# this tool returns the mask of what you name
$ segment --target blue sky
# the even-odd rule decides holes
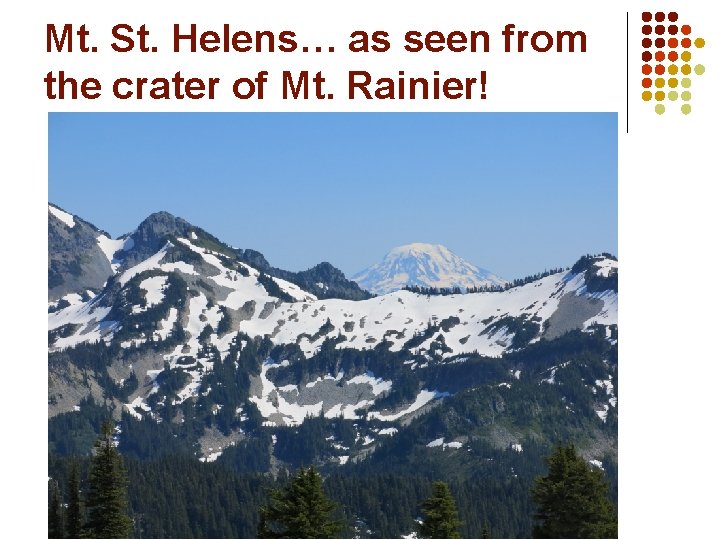
[[[509,279],[572,263],[586,252],[617,251],[617,117],[616,113],[312,113],[50,113],[49,118],[49,200],[116,236],[132,231],[151,212],[165,210],[182,217],[232,245],[260,250],[274,266],[299,271],[326,259],[350,275],[374,263],[394,246],[415,242],[442,243],[467,260]]]

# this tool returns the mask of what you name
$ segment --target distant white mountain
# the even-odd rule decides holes
[[[461,258],[441,244],[413,243],[394,248],[378,263],[357,274],[351,278],[363,288],[375,294],[385,294],[399,290],[406,286],[446,288],[460,287],[463,291],[467,288],[494,285],[504,285],[506,280]]]

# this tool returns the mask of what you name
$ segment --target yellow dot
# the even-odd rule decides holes
[[[702,38],[697,38],[694,43],[697,48],[703,48],[705,44],[705,40]]]
[[[678,73],[678,69],[677,65],[673,64],[671,65],[670,65],[668,69],[668,73],[671,75],[675,75]]]
[[[691,111],[691,106],[688,104],[683,104],[681,108],[681,112],[686,115],[690,113]]]
[[[691,79],[689,78],[683,78],[681,81],[681,86],[684,88],[689,88],[691,85]]]
[[[681,68],[681,70],[682,74],[687,75],[689,75],[691,72],[691,68],[689,64],[684,64]]]
[[[655,81],[655,86],[658,88],[663,88],[665,84],[665,80],[662,78],[657,78]]]
[[[662,104],[657,104],[655,107],[655,111],[658,115],[662,115],[665,111],[665,106]]]
[[[691,53],[688,51],[684,51],[681,55],[681,59],[685,62],[689,62],[691,58]]]
[[[678,80],[675,78],[671,78],[669,79],[668,80],[668,85],[672,88],[673,88],[677,87],[678,83]]]
[[[687,91],[683,91],[681,95],[681,99],[684,101],[689,101],[691,98],[691,92]]]
[[[704,65],[700,64],[699,64],[695,66],[694,70],[697,75],[701,75],[705,72],[705,68]]]
[[[645,101],[650,101],[652,98],[652,92],[648,91],[644,91],[643,93],[642,91],[642,99]]]
[[[668,99],[671,101],[676,101],[678,97],[678,93],[675,91],[670,91],[668,94]]]

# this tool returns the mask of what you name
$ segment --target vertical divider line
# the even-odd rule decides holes
[[[629,134],[629,12],[626,12],[626,134]]]

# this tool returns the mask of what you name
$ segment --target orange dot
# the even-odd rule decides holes
[[[655,81],[655,86],[658,88],[663,88],[665,85],[665,80],[662,78],[657,78]]]
[[[678,57],[678,53],[675,51],[671,51],[668,55],[668,59],[672,62],[673,62],[677,61]]]
[[[688,25],[683,25],[680,30],[683,35],[689,35],[691,32],[691,27]]]
[[[678,45],[678,40],[675,38],[670,38],[668,41],[668,46],[671,48],[676,48]]]
[[[703,48],[705,44],[705,40],[702,38],[697,38],[694,43],[697,48]]]
[[[644,78],[642,81],[642,86],[645,88],[650,88],[652,85],[652,80],[649,78]]]
[[[663,75],[665,72],[665,67],[661,64],[659,64],[655,66],[655,73],[658,75]]]
[[[674,88],[676,88],[678,84],[678,80],[675,78],[670,78],[669,80],[668,78],[668,83],[669,87]]]
[[[656,61],[661,62],[665,59],[665,53],[662,51],[658,51],[655,53],[655,57]]]
[[[684,64],[681,68],[681,73],[685,75],[689,75],[691,72],[691,68],[689,64]]]
[[[651,66],[648,64],[644,64],[642,67],[642,72],[644,75],[648,75],[651,74],[652,70]]]
[[[691,40],[688,38],[683,38],[681,42],[682,47],[685,48],[689,48],[691,45]]]
[[[673,64],[668,67],[668,73],[671,75],[675,75],[678,73],[678,69],[677,65]]]
[[[648,91],[644,91],[642,94],[642,99],[645,101],[650,101],[652,98],[652,92]]]

